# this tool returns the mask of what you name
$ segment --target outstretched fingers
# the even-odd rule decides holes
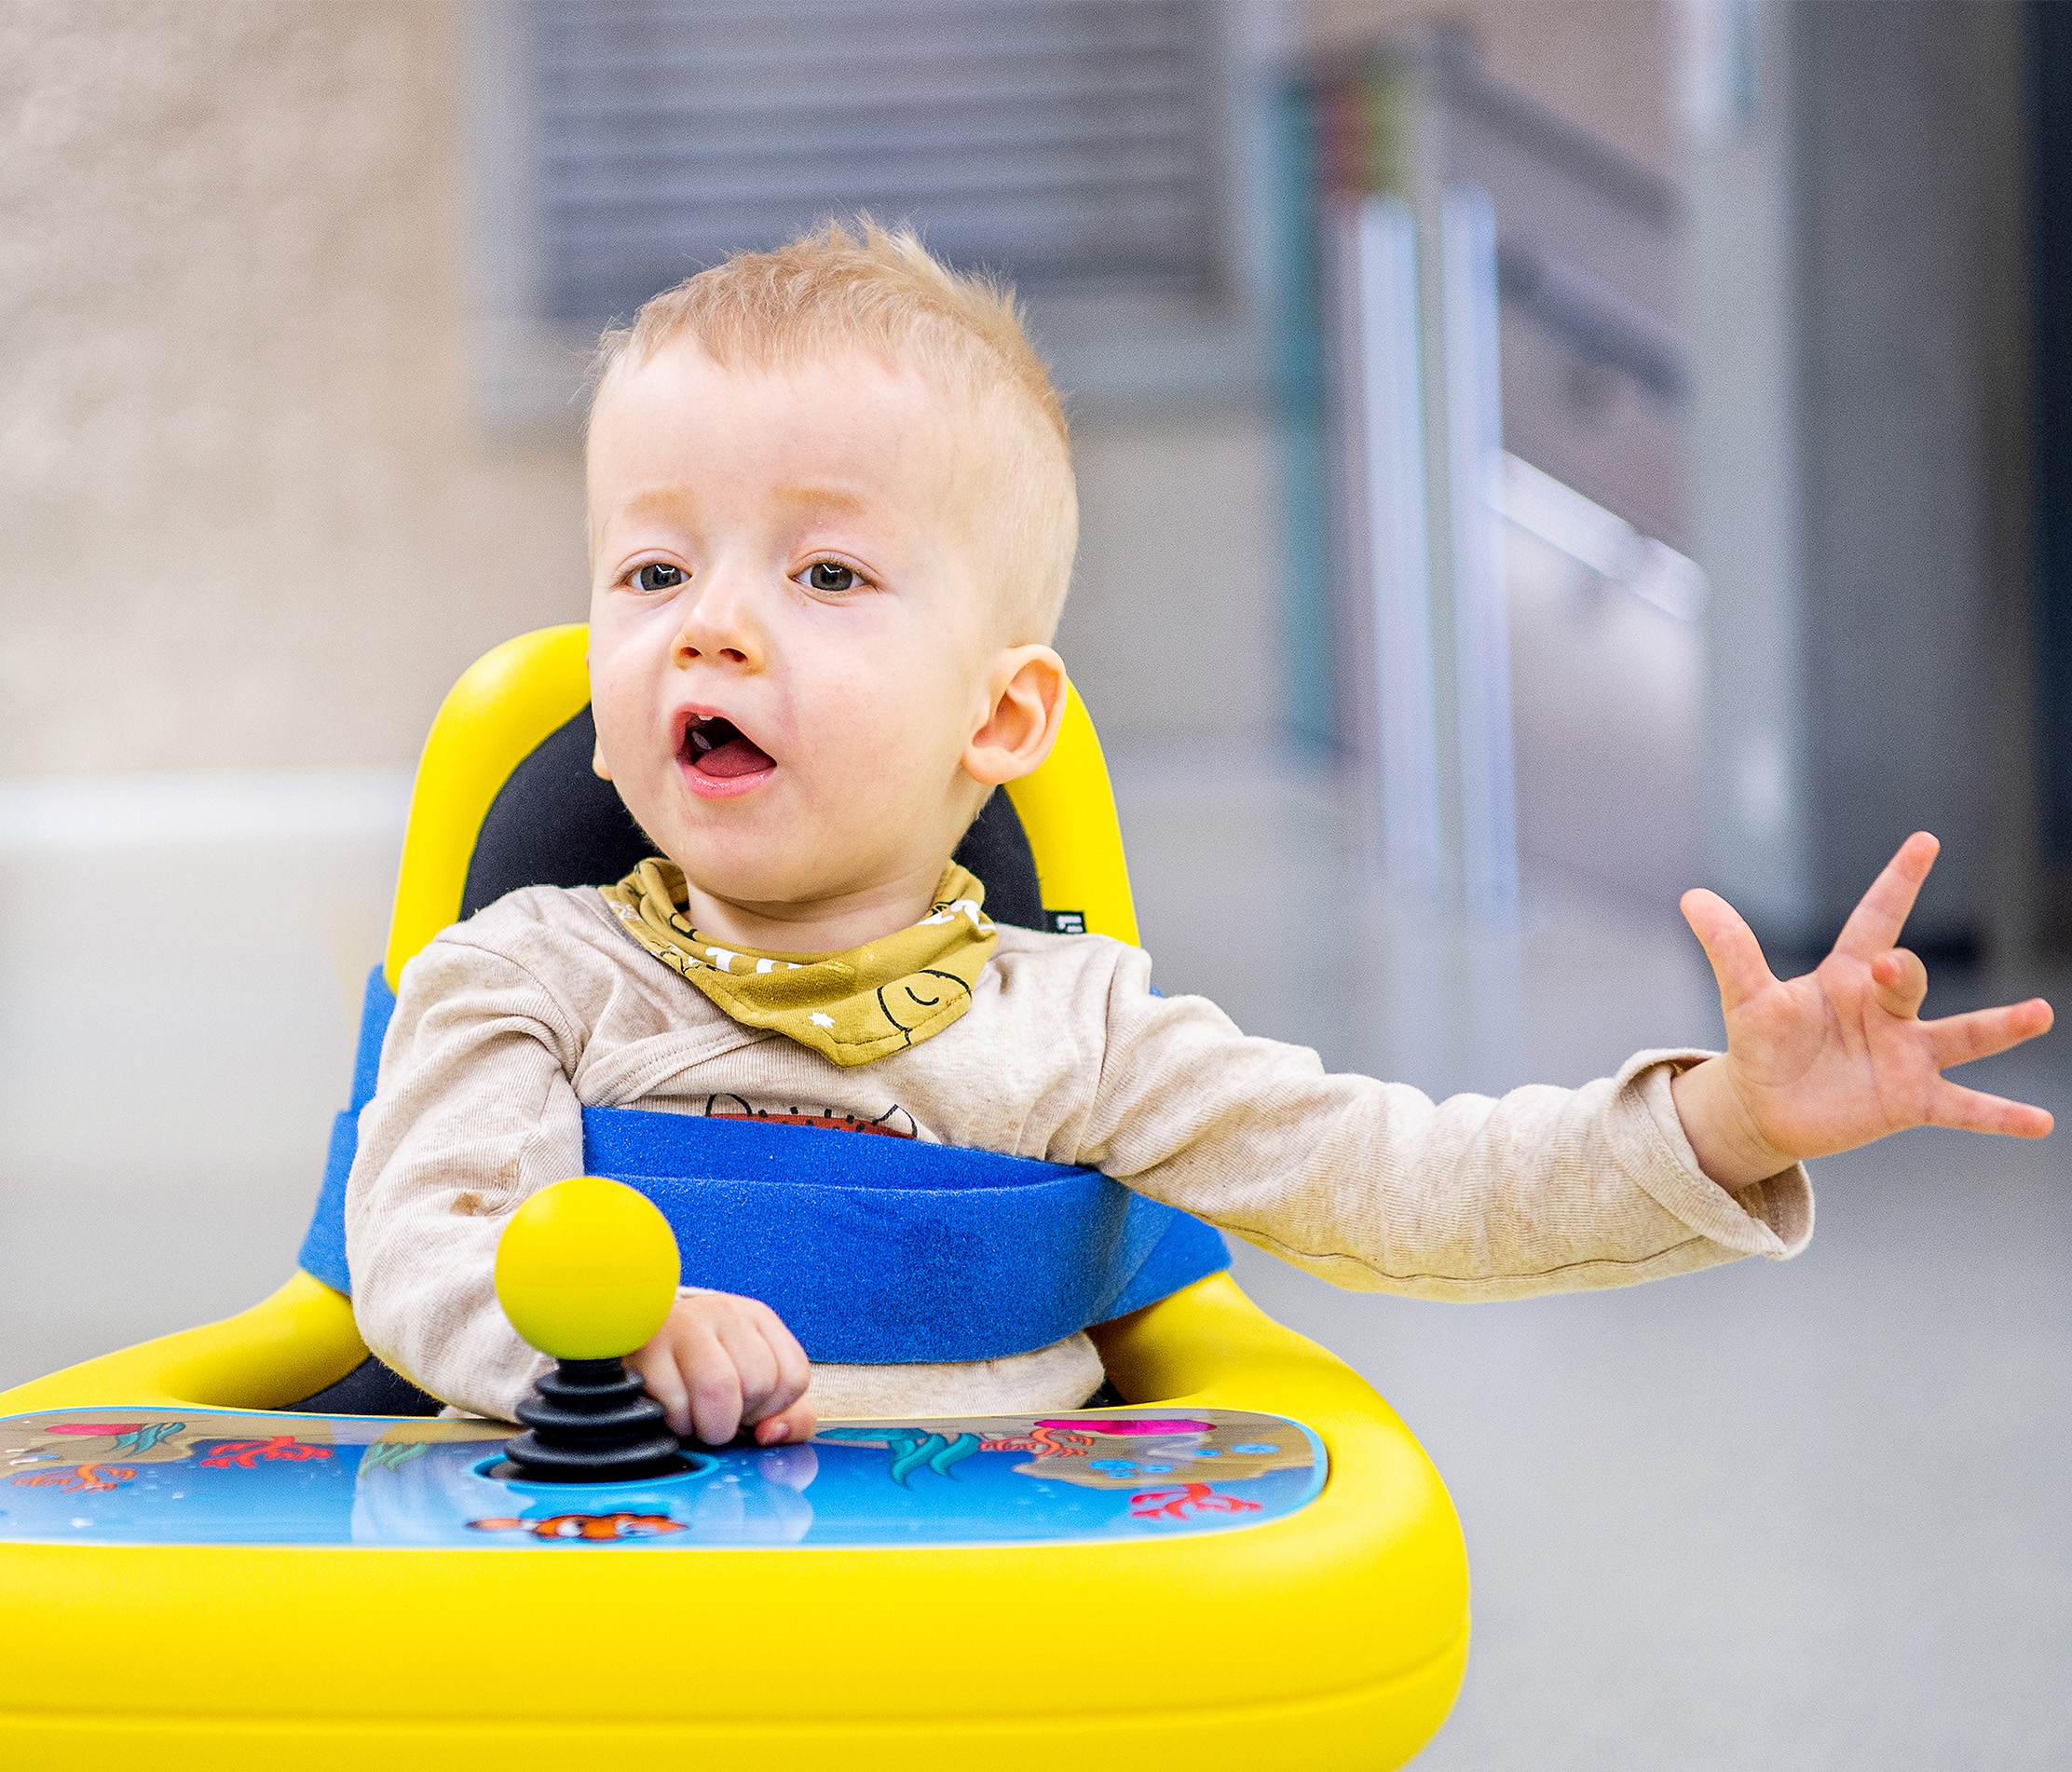
[[[1937,838],[1928,832],[1916,832],[1906,839],[1851,913],[1835,944],[1834,951],[1868,962],[1894,946],[1941,849]]]
[[[1719,986],[1724,1012],[1729,1012],[1776,983],[1755,936],[1740,915],[1720,894],[1697,887],[1684,894],[1679,906],[1706,954]]]
[[[2043,999],[2033,999],[2022,1003],[1966,1013],[1926,1023],[1933,1062],[1939,1070],[1996,1055],[2050,1030],[2054,1014]]]
[[[1953,1129],[2038,1139],[2050,1135],[2054,1125],[2053,1116],[2041,1108],[1944,1083],[1933,1103],[1928,1124]]]

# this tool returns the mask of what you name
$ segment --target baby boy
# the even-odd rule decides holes
[[[1803,1161],[1924,1124],[2041,1138],[2049,1114],[1947,1083],[1941,1069],[2003,1050],[2050,1027],[2041,1001],[1923,1023],[1924,967],[1894,944],[1937,848],[1924,834],[1902,845],[1815,974],[1780,983],[1735,911],[1702,890],[1684,901],[1721,987],[1729,1050],[1643,1052],[1607,1081],[1434,1102],[1409,1086],[1323,1071],[1314,1052],[1246,1037],[1206,1000],[1154,996],[1147,955],[1101,936],[1035,934],[987,921],[983,886],[949,859],[989,792],[1037,769],[1059,732],[1067,677],[1050,645],[1075,555],[1076,503],[1062,408],[1004,293],[936,265],[913,238],[866,225],[732,259],[653,300],[607,348],[590,427],[591,670],[599,770],[661,852],[616,887],[521,890],[439,936],[405,968],[348,1192],[354,1310],[372,1351],[460,1410],[508,1418],[545,1364],[504,1319],[490,1279],[500,1229],[528,1194],[583,1169],[582,1109],[825,1112],[932,1140],[1092,1167],[1343,1286],[1464,1301],[1623,1284],[1805,1246],[1814,1213]],[[689,1288],[633,1365],[679,1431],[720,1442],[747,1424],[763,1445],[810,1436],[819,1415],[1035,1414],[1082,1405],[1103,1379],[1084,1333],[985,1363],[814,1367],[768,1303]]]

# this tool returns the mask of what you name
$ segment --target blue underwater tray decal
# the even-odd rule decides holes
[[[1284,1518],[1315,1499],[1327,1473],[1323,1445],[1307,1426],[1274,1415],[1220,1410],[1084,1410],[1053,1415],[833,1423],[801,1447],[687,1450],[692,1469],[655,1482],[538,1485],[496,1477],[508,1428],[493,1423],[200,1410],[88,1408],[0,1417],[0,1541],[493,1548],[884,1547],[1107,1542],[1232,1530]]]

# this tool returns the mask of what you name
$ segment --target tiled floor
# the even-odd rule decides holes
[[[1461,1706],[1424,1766],[1501,1768],[2061,1767],[2072,1764],[2072,1521],[2063,1475],[2072,1458],[2072,1212],[2064,1140],[2017,1147],[1925,1133],[1820,1166],[1820,1234],[1798,1262],[1741,1265],[1652,1288],[1502,1306],[1450,1307],[1342,1293],[1241,1250],[1240,1275],[1272,1311],[1337,1349],[1375,1381],[1425,1442],[1461,1506],[1476,1576],[1478,1641]],[[250,1302],[288,1271],[346,1078],[357,977],[379,947],[394,838],[372,830],[332,840],[247,832],[208,847],[123,849],[79,831],[0,852],[0,1382]],[[1516,938],[1465,931],[1376,891],[1338,841],[1343,811],[1330,783],[1301,771],[1198,755],[1123,758],[1118,771],[1145,933],[1166,990],[1208,989],[1250,1030],[1316,1044],[1327,1060],[1447,1090],[1599,1075],[1637,1047],[1717,1037],[1703,963],[1670,915],[1541,893]],[[1994,1084],[2072,1110],[2061,1046],[1987,1066]]]

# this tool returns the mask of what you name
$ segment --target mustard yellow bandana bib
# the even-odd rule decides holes
[[[604,898],[634,939],[706,995],[729,1016],[746,1026],[773,1029],[845,1067],[865,1064],[916,1043],[951,1025],[968,1009],[979,974],[998,945],[997,929],[982,916],[984,885],[955,862],[945,868],[930,914],[907,929],[846,952],[819,955],[773,954],[710,943],[689,924],[684,874],[673,862],[660,858],[645,861],[620,883],[601,889]]]

